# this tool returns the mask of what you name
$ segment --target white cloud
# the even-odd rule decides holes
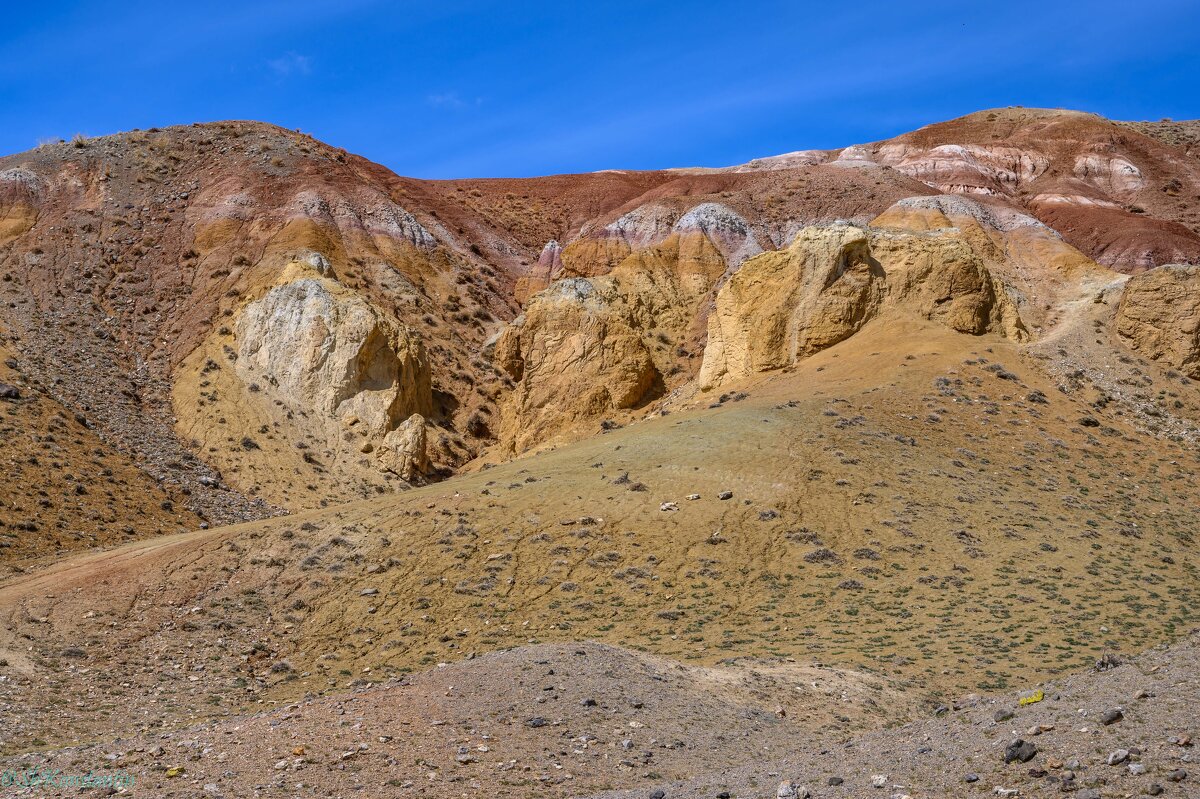
[[[291,51],[283,55],[267,62],[268,67],[279,77],[288,77],[292,75],[308,75],[312,72],[311,58]]]
[[[456,91],[439,94],[434,94],[427,96],[426,101],[429,105],[438,108],[442,108],[456,110],[461,110],[469,107],[482,105],[483,99],[478,96],[472,100],[463,100]]]

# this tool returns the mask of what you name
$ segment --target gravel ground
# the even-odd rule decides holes
[[[1077,797],[1198,796],[1193,740],[1200,734],[1196,703],[1200,695],[1200,633],[1132,660],[1042,686],[1039,700],[1022,706],[1021,699],[1039,697],[1034,689],[1009,695],[969,696],[907,725],[854,734],[840,718],[866,724],[880,702],[898,714],[915,712],[897,695],[859,675],[787,664],[742,663],[723,669],[695,668],[597,643],[525,647],[431,670],[394,683],[167,733],[23,756],[2,763],[4,770],[57,769],[66,774],[122,772],[136,777],[134,787],[116,792],[155,797],[383,797],[520,796],[672,799],[688,797],[850,797],[1051,796],[1065,793]],[[11,795],[77,796],[76,789],[16,788]],[[794,720],[804,706],[828,709],[824,722]],[[823,686],[798,695],[799,686]]]
[[[1066,795],[1081,799],[1146,796],[1200,797],[1200,755],[1192,744],[1200,735],[1200,635],[1194,634],[1170,648],[1158,648],[1119,666],[1079,674],[1041,687],[1043,699],[1022,706],[1021,699],[1037,699],[1036,690],[988,697],[972,696],[928,719],[842,741],[824,737],[798,741],[789,756],[731,769],[719,769],[686,781],[596,795],[608,799],[662,795],[668,799],[731,797],[952,797],[984,795],[1034,797]],[[1022,756],[1005,763],[1009,753]]]
[[[694,667],[616,647],[589,643],[521,647],[433,669],[396,682],[160,734],[9,759],[4,769],[53,768],[68,774],[125,772],[135,777],[132,795],[189,797],[310,796],[554,796],[683,778],[715,767],[731,768],[758,756],[784,757],[797,739],[820,730],[832,734],[879,727],[892,712],[914,713],[913,701],[878,678],[843,670],[753,660],[719,668]],[[41,788],[28,795],[75,795]]]

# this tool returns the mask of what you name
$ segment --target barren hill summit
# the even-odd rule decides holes
[[[955,120],[934,124],[889,140],[830,151],[804,151],[751,162],[741,169],[787,168],[798,163],[889,166],[945,192],[1001,198],[1035,216],[1060,232],[1066,240],[1099,262],[1125,272],[1138,271],[1166,263],[1200,261],[1200,173],[1186,123],[1122,123],[1084,112],[1042,109],[1010,108],[978,112]]]

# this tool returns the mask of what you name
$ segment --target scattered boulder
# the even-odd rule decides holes
[[[418,481],[432,469],[428,447],[426,421],[420,414],[413,414],[395,429],[387,433],[378,449],[378,458],[383,467],[410,482]]]
[[[1036,745],[1022,739],[1016,739],[1009,743],[1005,750],[1004,757],[1004,763],[1020,762],[1024,763],[1029,761],[1038,754],[1038,749]]]

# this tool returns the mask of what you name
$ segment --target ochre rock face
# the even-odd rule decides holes
[[[39,197],[44,190],[44,181],[34,173],[24,169],[15,169],[0,170],[0,247],[27,232],[33,225],[37,216],[37,208]]]
[[[155,478],[187,489],[180,501],[215,524],[385,493],[420,471],[447,476],[466,464],[594,433],[603,419],[623,424],[655,410],[660,391],[673,402],[694,390],[719,292],[754,258],[789,245],[803,229],[842,220],[865,228],[871,263],[847,252],[848,266],[827,285],[781,283],[764,307],[785,293],[799,304],[768,326],[752,330],[745,357],[765,368],[828,346],[884,313],[903,312],[971,333],[985,329],[1042,339],[1120,281],[1093,257],[1124,273],[1200,259],[1200,163],[1191,152],[1128,125],[1072,112],[998,108],[879,142],[830,151],[803,151],[727,169],[616,171],[526,179],[427,181],[408,179],[297,132],[252,122],[200,124],[54,144],[0,159],[0,307],[31,380],[54,388],[56,401],[85,415],[107,441],[121,442]],[[286,309],[295,314],[302,350],[245,350],[251,321]],[[412,396],[405,339],[393,339],[387,319],[420,334],[431,389]],[[536,296],[568,278],[585,278],[593,290],[589,304],[539,301]],[[329,270],[284,276],[284,269],[318,252]],[[553,364],[576,364],[575,349],[587,352],[588,370],[569,377]],[[326,331],[325,300],[351,314]],[[723,344],[720,318],[708,355],[713,365]],[[959,240],[910,249],[912,236]],[[312,278],[329,296],[287,284]],[[416,451],[423,431],[429,467]]]
[[[923,318],[938,322],[958,332],[976,335],[995,330],[1014,340],[1024,340],[1025,332],[1012,304],[979,255],[963,240],[945,237],[914,237],[909,235],[880,233],[871,237],[871,252],[885,267],[889,300],[914,311]]]
[[[1167,265],[1132,277],[1127,283],[1117,312],[1116,331],[1133,348],[1147,357],[1167,363],[1193,378],[1200,378],[1200,266]]]
[[[1032,216],[996,202],[954,195],[905,198],[871,221],[871,228],[927,234],[962,240],[984,263],[993,280],[1002,282],[1016,306],[1021,321],[1035,338],[1061,320],[1063,309],[1080,300],[1088,301],[1107,286],[1121,278],[1111,270],[1097,264],[1063,239],[1058,233]]]
[[[641,206],[562,251],[563,278],[529,300],[524,313],[496,339],[492,360],[516,382],[516,389],[503,405],[500,442],[508,451],[523,451],[569,430],[641,406],[696,374],[687,356],[693,351],[715,288],[748,257],[763,251],[745,219],[723,204],[703,203],[680,215],[657,205]]]
[[[913,314],[972,335],[993,331],[1021,341],[1027,335],[1013,303],[984,262],[965,240],[948,235],[866,230],[849,224],[804,229],[788,249],[764,254],[748,261],[719,292],[714,312],[709,316],[709,337],[698,382],[702,390],[785,366],[848,338],[883,311]]]
[[[871,257],[866,230],[848,224],[803,230],[788,249],[761,255],[745,264],[718,294],[714,313],[709,318],[709,338],[700,375],[701,388],[714,386],[723,381],[782,367],[843,340],[859,329],[877,310],[883,296],[883,271]]]
[[[339,282],[324,257],[312,253],[287,264],[277,275],[277,283],[258,290],[232,316],[229,326],[217,329],[183,365],[175,389],[176,406],[196,410],[179,419],[181,432],[202,445],[224,478],[253,486],[272,503],[316,504],[322,496],[311,488],[314,478],[333,483],[344,496],[365,496],[392,481],[420,482],[434,470],[426,427],[435,410],[430,361],[420,336],[363,294]]]
[[[633,408],[651,398],[653,390],[662,380],[647,342],[631,323],[622,300],[609,281],[573,278],[560,281],[533,298],[524,314],[502,333],[496,344],[496,362],[517,382],[511,398],[504,407],[500,439],[513,450],[520,451],[549,438],[576,421],[597,418],[613,411]]]
[[[244,308],[235,328],[238,345],[236,372],[246,386],[256,384],[263,399],[280,402],[294,414],[306,415],[310,428],[324,432],[324,438],[334,445],[346,430],[355,429],[360,450],[375,446],[413,414],[429,415],[433,405],[429,363],[419,336],[354,293],[326,278],[307,275],[275,287]],[[409,434],[405,440],[412,443],[418,438]],[[422,463],[423,455],[409,460]]]

